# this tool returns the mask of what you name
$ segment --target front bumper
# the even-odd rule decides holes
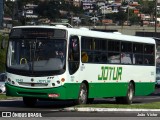
[[[55,99],[66,99],[66,95],[65,91],[66,91],[64,86],[62,86],[54,88],[24,88],[11,85],[7,83],[6,84],[6,95],[8,96],[23,97],[31,97],[40,98],[49,99],[54,99],[52,98],[50,98],[49,95],[50,94],[59,94],[59,97],[58,98],[53,98]]]

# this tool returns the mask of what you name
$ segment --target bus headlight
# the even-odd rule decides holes
[[[12,84],[15,84],[14,80],[13,82],[12,80]]]
[[[60,81],[58,79],[57,84],[60,84]]]
[[[9,78],[8,77],[8,82],[11,83],[11,79]]]

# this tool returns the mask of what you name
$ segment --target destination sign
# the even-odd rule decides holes
[[[15,28],[13,29],[12,29],[10,34],[10,38],[38,38],[42,37],[51,38],[61,38],[65,39],[66,37],[66,30],[58,29],[42,28]]]

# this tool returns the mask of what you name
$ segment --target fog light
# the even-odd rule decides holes
[[[11,82],[11,80],[12,79],[8,78],[8,82]]]
[[[55,86],[55,83],[52,83],[52,86]]]
[[[12,80],[12,84],[15,84],[14,80],[13,82]]]
[[[52,98],[56,98],[59,97],[59,94],[48,94],[48,97]]]
[[[60,81],[58,79],[57,83],[60,84]]]

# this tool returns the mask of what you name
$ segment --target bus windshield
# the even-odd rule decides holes
[[[65,69],[66,53],[65,54],[66,48],[66,40],[64,39],[58,39],[40,38],[31,39],[23,38],[11,38],[9,42],[8,54],[7,61],[7,65],[8,69],[23,71],[34,72],[42,72],[53,71],[51,72],[57,71],[61,71]]]

